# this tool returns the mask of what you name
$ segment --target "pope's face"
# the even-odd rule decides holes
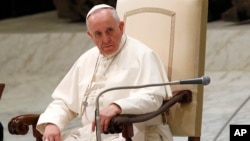
[[[87,32],[99,49],[101,54],[105,55],[109,55],[113,53],[118,50],[121,40],[123,33],[123,28],[124,24],[123,22],[119,22],[113,17],[111,9],[103,9],[89,16],[87,21],[88,23],[88,30]]]

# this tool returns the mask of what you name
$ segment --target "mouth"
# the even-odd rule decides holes
[[[112,49],[114,47],[111,45],[107,45],[103,46],[103,49],[107,50],[108,49]]]
[[[102,53],[106,55],[109,55],[115,52],[116,50],[116,48],[112,45],[106,45],[102,47]]]

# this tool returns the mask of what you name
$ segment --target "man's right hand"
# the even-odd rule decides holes
[[[43,136],[43,141],[61,141],[61,135],[60,130],[55,124],[49,123],[47,125],[46,123],[45,130]]]

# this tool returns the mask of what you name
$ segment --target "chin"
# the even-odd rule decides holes
[[[103,51],[103,54],[106,55],[110,55],[114,54],[117,50],[118,49],[109,49],[111,50],[107,50]]]

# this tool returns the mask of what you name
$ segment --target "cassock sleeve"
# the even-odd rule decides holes
[[[52,103],[50,103],[44,113],[41,114],[38,121],[37,125],[37,129],[42,133],[44,132],[45,124],[48,123],[52,123],[58,126],[61,131],[65,126],[70,121],[77,116],[76,112],[79,105],[78,98],[79,100],[78,93],[78,70],[77,63],[75,63],[68,73],[67,73],[63,79],[54,91],[52,95],[53,99],[54,99]]]

